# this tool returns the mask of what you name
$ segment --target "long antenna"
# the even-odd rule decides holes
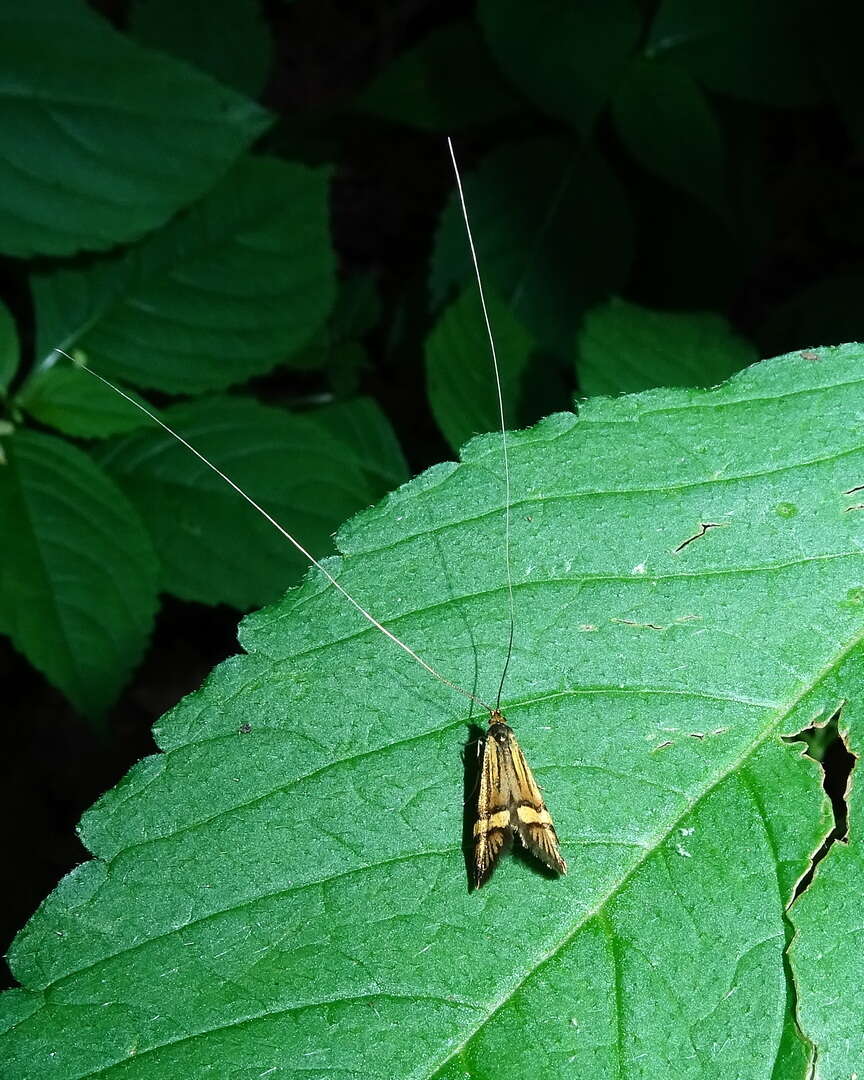
[[[177,432],[145,406],[106,378],[90,368],[81,360],[57,347],[53,351],[70,359],[75,365],[103,383],[139,410],[181,444],[210,469],[245,500],[308,560],[345,598],[367,621],[398,646],[423,668],[442,683],[492,713],[492,708],[479,697],[445,677],[380,622],[356,600],[312,554],[270,514],[227,475]]]
[[[448,136],[447,141],[455,176],[460,203],[489,343],[496,386],[501,435],[505,493],[505,536],[504,551],[509,613],[509,636],[507,653],[497,693],[495,710],[499,709],[503,689],[513,650],[515,627],[515,616],[510,551],[511,529],[511,485],[502,388],[494,338],[486,304],[482,281],[459,170],[451,138]]]

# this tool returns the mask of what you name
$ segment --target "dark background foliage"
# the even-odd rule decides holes
[[[150,46],[173,53],[264,104],[277,118],[254,148],[293,162],[330,167],[330,227],[340,283],[360,297],[353,315],[331,316],[323,360],[285,364],[244,384],[241,393],[304,412],[369,396],[391,424],[411,473],[451,456],[468,429],[447,396],[448,362],[462,338],[434,337],[445,307],[468,277],[463,238],[452,205],[454,183],[444,136],[454,135],[475,222],[481,263],[504,311],[520,321],[503,336],[523,345],[508,382],[508,421],[519,425],[571,404],[574,394],[634,389],[668,380],[666,367],[629,376],[614,366],[616,340],[596,314],[612,310],[623,350],[630,334],[648,333],[628,306],[603,307],[611,295],[656,312],[714,312],[738,332],[736,367],[755,357],[862,337],[864,91],[855,54],[864,21],[851,1],[826,7],[800,2],[539,3],[481,0],[478,4],[309,0],[263,3],[260,23],[247,17],[251,4],[220,4],[106,3],[95,6],[116,28]],[[157,717],[235,648],[236,609],[166,597],[146,654],[119,701],[95,724],[83,717],[7,641],[0,637],[8,865],[16,867],[0,936],[5,943],[62,874],[86,856],[73,831],[81,812],[152,747],[148,729]],[[9,257],[0,266],[2,293],[22,343],[21,383],[38,351],[29,277],[51,261]],[[680,378],[709,385],[728,373],[712,367],[705,350],[705,365]],[[397,469],[364,499],[377,497],[400,479]],[[174,399],[156,391],[158,405]]]

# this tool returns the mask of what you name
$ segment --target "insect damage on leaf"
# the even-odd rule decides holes
[[[557,834],[537,784],[513,732],[498,709],[491,711],[489,728],[484,741],[476,819],[473,830],[475,887],[479,888],[489,879],[501,854],[516,835],[526,849],[557,873],[566,874],[566,863],[561,856]]]

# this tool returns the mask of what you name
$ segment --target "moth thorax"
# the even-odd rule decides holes
[[[504,721],[503,715],[497,709],[491,713],[488,731],[488,736],[501,745],[505,745],[510,742],[513,735],[512,729]]]

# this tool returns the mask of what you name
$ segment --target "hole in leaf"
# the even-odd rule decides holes
[[[838,726],[838,722],[842,709],[841,705],[826,723],[813,725],[783,740],[789,742],[804,742],[806,746],[805,754],[821,764],[823,771],[823,787],[830,801],[835,824],[812,857],[810,866],[796,886],[793,901],[809,886],[818,865],[836,841],[846,842],[848,830],[848,807],[846,799],[853,769],[858,759],[848,748]]]
[[[711,529],[726,527],[729,523],[705,522],[700,523],[699,531],[686,539],[673,550],[673,554],[677,554],[689,545],[702,537]]]

